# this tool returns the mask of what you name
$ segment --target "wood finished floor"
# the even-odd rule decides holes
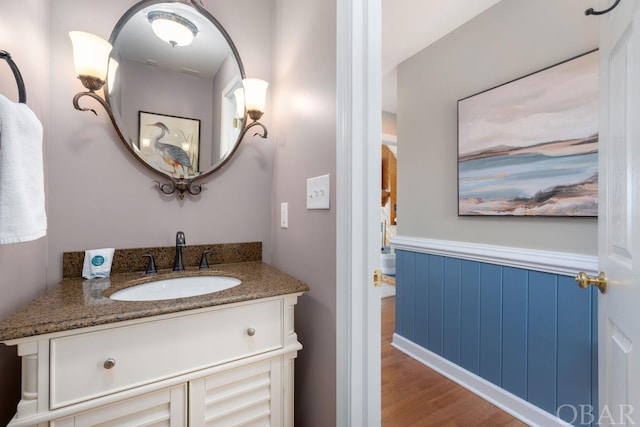
[[[382,361],[382,427],[432,426],[457,427],[488,426],[493,427],[518,427],[527,425],[438,373],[411,358],[390,345],[395,327],[395,297],[382,298],[382,322],[381,327]]]

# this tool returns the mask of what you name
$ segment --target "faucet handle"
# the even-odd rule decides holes
[[[178,231],[176,235],[176,245],[179,246],[185,246],[186,244],[186,240],[184,232],[180,231]]]
[[[146,257],[148,258],[148,262],[145,274],[147,275],[156,274],[157,272],[155,261],[153,255],[147,253],[147,254],[142,255],[141,257]]]
[[[207,260],[207,254],[216,252],[212,250],[206,250],[202,253],[199,269],[208,269],[209,267]]]

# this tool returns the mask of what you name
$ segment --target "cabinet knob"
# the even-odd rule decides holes
[[[106,360],[103,365],[105,369],[112,369],[116,364],[116,363],[115,359],[111,358],[110,358]]]
[[[247,331],[247,335],[250,336],[254,336],[255,334],[255,329],[253,328],[249,328]]]

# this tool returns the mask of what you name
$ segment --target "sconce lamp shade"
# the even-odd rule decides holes
[[[104,82],[106,79],[109,55],[112,48],[111,44],[105,40],[95,35],[89,33],[78,31],[71,31],[69,35],[71,39],[73,47],[75,68],[78,76],[90,76],[98,79]]]
[[[250,79],[243,79],[244,93],[244,101],[246,110],[253,119],[252,112],[259,112],[261,117],[265,110],[266,98],[266,91],[268,86],[267,82],[263,80],[250,78]]]
[[[181,16],[171,12],[155,11],[150,11],[147,16],[154,32],[157,37],[173,46],[185,46],[190,45],[198,32],[197,28],[192,22]]]

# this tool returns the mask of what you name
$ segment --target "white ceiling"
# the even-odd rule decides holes
[[[382,0],[382,110],[396,113],[396,95],[397,65],[407,59],[461,25],[500,1],[501,0]]]

